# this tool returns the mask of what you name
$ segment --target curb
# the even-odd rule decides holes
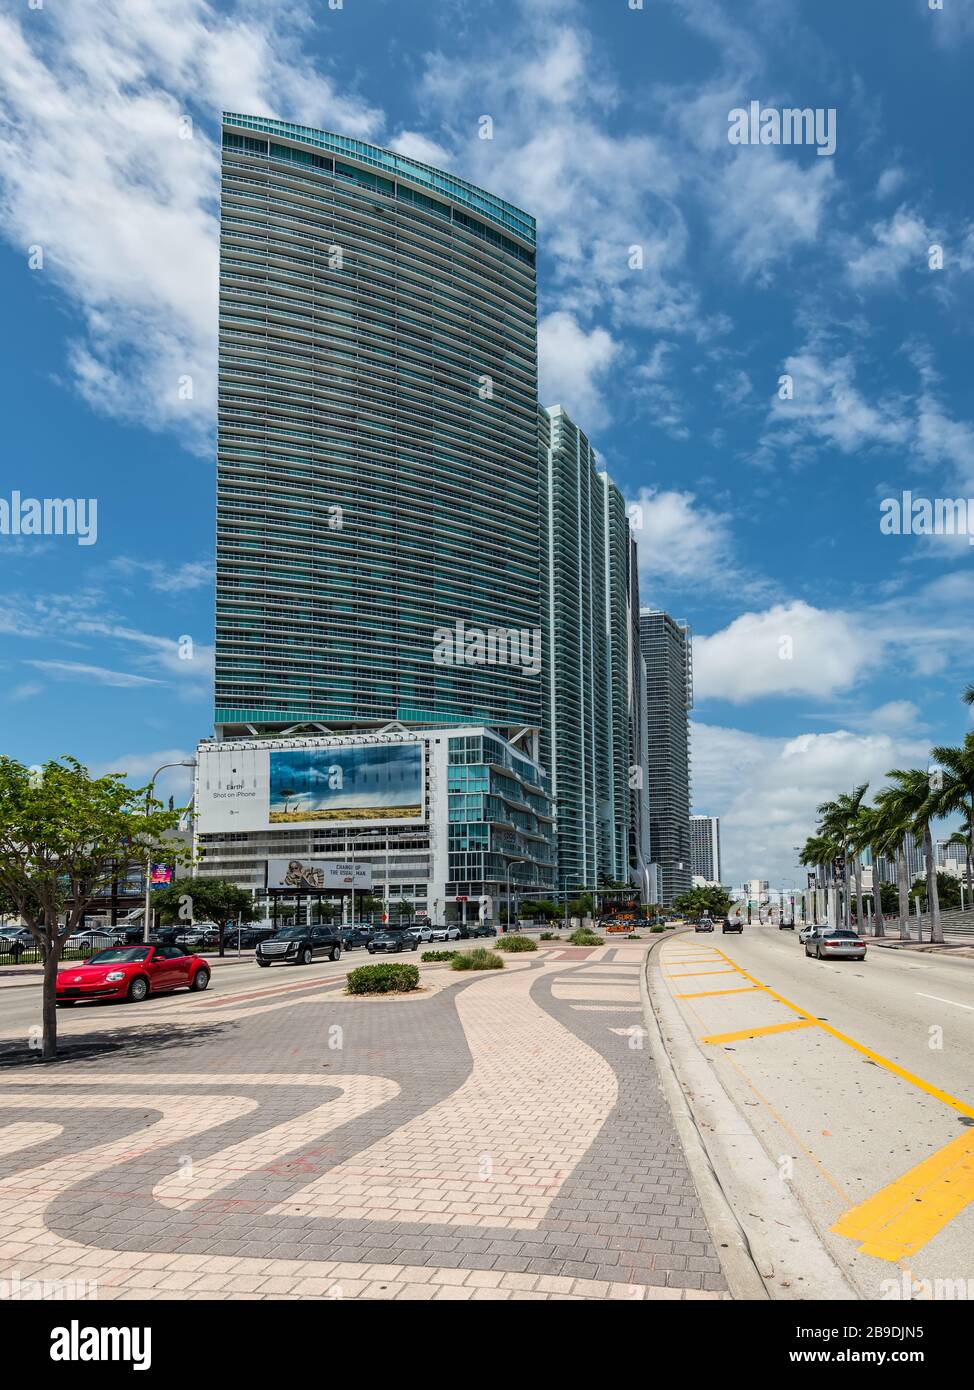
[[[650,1039],[663,1090],[673,1110],[674,1117],[731,1292],[735,1298],[781,1301],[858,1301],[862,1296],[848,1274],[841,1268],[792,1188],[781,1180],[779,1170],[710,1061],[705,1057],[675,1004],[667,995],[654,997],[649,975],[653,954],[649,951],[640,982],[645,1013],[650,1024]]]
[[[660,1023],[652,1004],[648,980],[649,965],[656,947],[682,933],[668,933],[651,942],[640,978],[640,995],[652,1053],[661,1088],[669,1106],[731,1296],[734,1300],[769,1300],[771,1296],[758,1268],[746,1234],[738,1221],[721,1185],[665,1045]]]

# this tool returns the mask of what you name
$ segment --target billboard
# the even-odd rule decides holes
[[[268,859],[267,864],[267,888],[273,890],[290,890],[296,893],[333,891],[370,891],[373,885],[371,864],[358,862],[292,858],[288,859]]]
[[[200,746],[197,809],[199,832],[261,831],[274,825],[313,826],[325,824],[339,826],[390,820],[421,822],[424,818],[424,784],[423,745],[419,742],[381,743],[236,748],[232,744]]]
[[[153,887],[158,886],[167,886],[173,883],[173,867],[166,865],[153,864],[151,867],[150,878],[150,883]]]

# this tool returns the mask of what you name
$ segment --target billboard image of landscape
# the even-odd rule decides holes
[[[388,745],[353,745],[270,751],[270,785],[269,818],[271,823],[345,822],[395,818],[421,819],[423,815],[423,752],[420,743]]]

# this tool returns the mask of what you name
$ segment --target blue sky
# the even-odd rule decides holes
[[[967,539],[880,535],[879,502],[908,488],[919,497],[974,497],[974,439],[970,339],[974,293],[974,229],[968,196],[974,7],[968,0],[793,0],[647,0],[640,11],[623,0],[344,0],[343,5],[204,4],[199,0],[62,0],[0,15],[0,289],[10,330],[0,338],[6,404],[2,495],[97,497],[98,543],[80,547],[72,537],[0,537],[4,749],[30,763],[71,751],[98,770],[123,769],[137,781],[211,732],[211,700],[218,118],[221,108],[270,114],[370,139],[453,169],[531,211],[539,219],[542,398],[572,413],[638,510],[643,599],[692,622],[695,638],[694,805],[724,818],[725,880],[751,874],[788,879],[817,802],[897,765],[925,763],[930,743],[958,741],[971,723],[958,691],[971,676],[972,551]],[[730,145],[727,113],[749,104],[835,109],[837,148]],[[493,140],[477,138],[480,116],[493,118]],[[783,373],[795,383],[791,401],[778,399]],[[943,247],[943,268],[929,268],[932,245]]]

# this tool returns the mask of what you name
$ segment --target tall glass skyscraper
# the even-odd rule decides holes
[[[641,609],[639,618],[640,638],[647,676],[647,728],[649,752],[649,793],[651,854],[659,869],[661,902],[668,904],[692,887],[692,858],[689,815],[690,797],[689,711],[692,706],[692,651],[689,628],[661,610]]]
[[[544,556],[537,434],[535,223],[529,215],[460,179],[364,142],[265,118],[225,113],[223,127],[217,524],[216,723],[220,737],[278,733],[308,725],[331,729],[480,723],[510,732],[542,724],[541,628]]]
[[[636,554],[621,493],[604,472],[599,472],[591,443],[559,406],[541,412],[541,444],[546,484],[548,583],[545,630],[545,716],[540,755],[550,774],[556,802],[559,872],[562,889],[572,892],[609,882],[637,882],[647,897],[648,836],[645,823],[644,669],[639,648]]]

